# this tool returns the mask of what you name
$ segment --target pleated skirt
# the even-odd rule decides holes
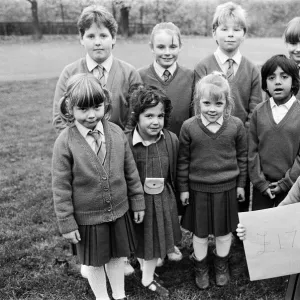
[[[79,231],[81,240],[73,249],[73,254],[77,255],[81,264],[89,266],[101,266],[109,262],[111,258],[128,257],[134,252],[137,246],[137,242],[131,218],[128,211],[124,215],[113,222],[109,222],[95,225],[79,225]]]
[[[234,188],[228,191],[217,193],[209,193],[190,190],[190,204],[186,206],[182,221],[182,227],[194,233],[197,237],[204,238],[211,234],[217,237],[225,235],[236,230],[238,222],[238,208],[236,188]]]

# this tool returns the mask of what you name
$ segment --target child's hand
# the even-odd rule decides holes
[[[274,199],[275,197],[275,195],[273,195],[269,187],[268,189],[263,192],[263,195],[268,196],[270,199]]]
[[[183,206],[185,206],[189,204],[189,192],[181,192],[180,195],[180,199],[182,203]]]
[[[71,243],[76,244],[80,241],[81,241],[80,235],[78,230],[76,230],[69,233],[63,234],[62,235],[63,237]]]
[[[282,191],[278,183],[279,182],[272,182],[274,183],[270,183],[269,186],[270,189],[272,194],[275,195],[281,193]]]
[[[143,222],[144,217],[145,213],[144,211],[137,211],[139,212],[134,212],[134,222],[138,224]]]
[[[245,192],[244,188],[238,187],[237,188],[237,198],[238,202],[244,202],[245,200]]]
[[[246,238],[246,230],[244,226],[240,223],[239,222],[237,229],[236,228],[237,235],[240,239],[241,240],[245,240]]]

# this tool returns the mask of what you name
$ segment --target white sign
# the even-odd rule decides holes
[[[293,274],[300,273],[300,203],[268,209],[243,213],[239,213],[240,222],[246,227],[246,237],[244,245],[250,278],[250,280],[257,280]]]

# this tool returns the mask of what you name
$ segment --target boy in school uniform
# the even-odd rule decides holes
[[[71,76],[77,73],[91,73],[100,81],[103,86],[111,92],[112,102],[112,112],[110,121],[118,125],[124,130],[129,119],[129,105],[127,100],[130,87],[137,83],[141,83],[141,79],[134,67],[127,63],[116,58],[111,54],[116,41],[117,28],[118,28],[116,20],[104,7],[93,5],[87,7],[82,11],[77,24],[80,37],[80,42],[84,47],[86,51],[86,56],[68,65],[63,69],[56,86],[55,94],[53,104],[53,124],[55,129],[58,133],[66,127],[66,121],[60,116],[58,108],[59,101],[63,96],[66,90],[66,82]]]
[[[240,5],[230,2],[217,6],[213,20],[212,29],[213,36],[218,46],[217,50],[212,54],[200,61],[195,68],[196,83],[201,78],[214,71],[220,71],[227,75],[231,90],[231,95],[234,101],[235,108],[232,114],[241,119],[248,130],[251,116],[254,109],[262,100],[261,83],[259,70],[254,64],[241,54],[239,48],[244,40],[247,29],[245,12]],[[239,211],[248,211],[249,206],[250,184],[248,179],[248,188],[245,189],[246,193],[245,201],[239,203]]]

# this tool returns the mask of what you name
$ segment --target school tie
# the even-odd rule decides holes
[[[227,80],[229,81],[233,81],[232,80],[234,76],[234,74],[233,65],[234,61],[235,60],[231,59],[226,60],[228,61],[228,66],[229,64],[226,75],[227,76]]]
[[[171,73],[167,70],[165,70],[163,74],[163,78],[164,82],[167,82],[171,76]]]
[[[105,69],[102,65],[98,65],[97,67],[98,71],[98,79],[101,84],[102,87],[105,87],[106,83],[104,73]]]
[[[92,130],[94,131],[89,131],[88,134],[92,136],[94,138],[96,146],[95,151],[99,158],[102,164],[103,164],[105,160],[106,150],[104,145],[102,141],[101,134],[99,130]]]

